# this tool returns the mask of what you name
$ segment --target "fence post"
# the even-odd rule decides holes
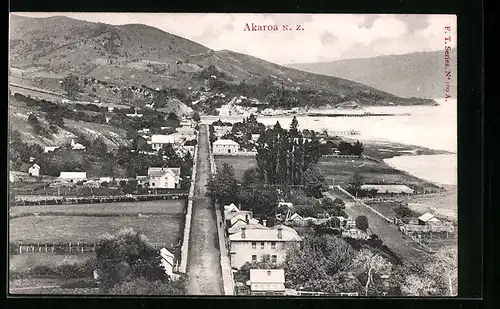
[[[71,242],[69,244],[69,252],[71,252],[72,251]]]
[[[22,246],[20,245],[18,249],[19,250],[19,254],[23,253],[22,252]]]

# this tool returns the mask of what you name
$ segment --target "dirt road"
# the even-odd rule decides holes
[[[224,295],[220,262],[220,254],[218,246],[218,238],[215,214],[212,209],[210,199],[205,196],[206,190],[206,184],[211,176],[209,160],[209,156],[208,139],[205,126],[201,125],[199,130],[198,157],[196,166],[197,170],[195,186],[195,193],[193,207],[193,214],[191,226],[189,248],[189,256],[187,272],[188,278],[188,285],[187,289],[189,295]]]
[[[385,245],[386,245],[406,263],[419,267],[423,267],[428,262],[432,260],[432,256],[426,252],[414,241],[400,232],[395,224],[389,223],[368,208],[354,201],[349,197],[338,190],[326,192],[325,195],[333,199],[338,197],[345,201],[346,207],[345,212],[352,218],[354,219],[358,216],[363,215],[368,218],[369,225],[369,229],[381,239]]]

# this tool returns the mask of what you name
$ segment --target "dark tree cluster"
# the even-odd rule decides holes
[[[313,177],[316,173],[311,169],[319,160],[321,156],[319,149],[321,144],[314,133],[310,141],[306,140],[298,129],[298,120],[294,117],[291,125],[290,130],[282,129],[278,121],[273,129],[268,129],[261,134],[257,142],[257,154],[256,156],[257,164],[266,184],[279,185],[302,185],[306,176]]]

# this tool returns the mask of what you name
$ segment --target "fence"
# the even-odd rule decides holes
[[[171,193],[167,194],[130,195],[110,196],[81,197],[62,197],[44,196],[40,196],[40,199],[36,200],[23,199],[23,197],[16,196],[17,200],[10,205],[13,206],[20,206],[43,205],[77,204],[109,203],[114,202],[134,202],[139,201],[162,200],[178,199],[187,197],[189,193]],[[47,197],[44,200],[43,197]]]
[[[191,184],[189,193],[184,226],[183,240],[181,250],[181,261],[179,266],[178,271],[182,273],[186,273],[187,269],[187,264],[189,253],[189,244],[192,215],[193,201],[195,193],[195,185],[197,169],[198,145],[196,145],[194,150],[192,174],[191,180]],[[198,138],[198,132],[197,134],[197,140]]]
[[[239,151],[241,152],[231,153],[218,153],[214,155],[221,156],[240,156],[253,157],[257,155],[257,152],[249,151],[247,152],[243,151]]]
[[[393,220],[390,219],[385,216],[376,210],[364,203],[358,199],[357,199],[351,194],[345,190],[339,185],[335,187],[346,195],[353,199],[354,201],[363,206],[366,207],[379,216],[383,219],[390,223],[393,223]]]
[[[97,243],[95,242],[87,243],[89,242],[69,242],[67,243],[31,243],[15,244],[11,244],[11,249],[16,248],[15,252],[11,252],[14,254],[33,253],[72,253],[76,254],[81,253],[96,252]],[[165,248],[174,249],[174,251],[178,247],[171,244],[167,247],[167,243],[152,243],[152,246],[157,249]]]

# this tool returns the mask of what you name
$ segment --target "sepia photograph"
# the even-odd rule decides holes
[[[236,13],[49,13],[17,12],[9,14],[8,131],[8,291],[10,295],[180,296],[367,297],[457,297],[458,283],[457,56],[457,15],[430,14],[258,14]]]

